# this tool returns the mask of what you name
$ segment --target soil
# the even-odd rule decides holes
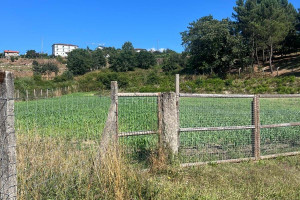
[[[35,59],[19,58],[13,62],[10,59],[6,58],[1,58],[0,61],[0,70],[3,71],[10,71],[14,73],[15,77],[29,77],[33,76],[32,67],[32,62],[35,60],[40,63],[53,62],[57,64],[59,69],[59,75],[66,71],[66,64],[62,64],[60,63],[55,59]],[[43,78],[51,80],[52,79],[55,77],[55,73],[52,73],[49,77],[45,75]]]

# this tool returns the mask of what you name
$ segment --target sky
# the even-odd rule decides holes
[[[53,0],[22,0],[6,1],[2,0],[0,7],[1,18],[0,39],[0,53],[4,50],[17,50],[24,54],[28,50],[34,49],[38,52],[52,53],[51,45],[55,43],[64,43],[77,45],[81,48],[88,48],[94,49],[99,45],[112,46],[120,48],[125,41],[132,41],[134,48],[168,48],[180,52],[184,50],[181,44],[181,37],[180,32],[186,31],[189,23],[210,14],[219,19],[231,17],[236,0],[143,0]],[[295,8],[300,8],[300,0],[288,0],[293,4]]]

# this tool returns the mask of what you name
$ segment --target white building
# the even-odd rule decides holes
[[[138,48],[137,48],[133,50],[136,50],[134,51],[138,53],[142,51],[148,51],[146,49]]]
[[[52,55],[57,56],[67,57],[69,52],[73,51],[73,50],[78,48],[78,46],[77,45],[67,44],[63,44],[59,43],[57,44],[53,44],[52,47]]]
[[[96,48],[102,50],[106,47],[103,46],[99,46]]]
[[[5,50],[4,52],[4,56],[7,57],[15,57],[19,56],[19,51],[17,51]]]

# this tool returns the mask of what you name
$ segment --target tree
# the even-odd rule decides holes
[[[100,49],[96,49],[96,50],[92,52],[93,64],[95,69],[99,69],[106,66],[106,61],[103,51]]]
[[[11,62],[14,62],[15,61],[15,57],[13,56],[10,57]]]
[[[138,53],[137,54],[137,67],[144,69],[147,69],[156,64],[156,60],[154,55],[150,52],[146,51],[142,51]]]
[[[91,70],[93,66],[93,61],[91,53],[84,49],[76,49],[72,51],[68,54],[67,69],[70,71],[75,75],[82,75],[90,71],[92,71]]]
[[[266,44],[269,48],[269,62],[271,73],[273,73],[272,60],[274,49],[287,37],[289,32],[293,29],[293,24],[291,20],[292,18],[287,11],[287,7],[285,3],[277,0],[262,0],[259,6],[258,14],[262,19],[259,27],[260,33],[262,37],[266,42]]]
[[[296,30],[298,33],[299,35],[300,29],[300,7],[298,10],[297,16],[296,29]]]
[[[238,29],[246,40],[248,41],[248,45],[251,46],[252,56],[251,54],[252,60],[255,57],[259,64],[258,51],[260,48],[263,52],[263,56],[265,48],[268,48],[269,52],[269,63],[271,72],[273,73],[272,60],[274,49],[279,48],[284,41],[288,35],[294,28],[295,16],[296,12],[293,6],[286,0],[238,0],[237,5],[234,9],[233,17],[235,18]]]
[[[258,51],[259,47],[262,47],[263,52],[265,47],[264,45],[259,45],[261,44],[263,39],[261,38],[259,34],[258,27],[259,16],[257,15],[258,9],[256,0],[237,0],[237,6],[233,8],[236,13],[231,14],[234,16],[232,17],[236,19],[236,27],[237,31],[241,33],[245,40],[245,44],[250,51],[250,58],[251,56],[250,62],[253,69],[255,57],[258,64],[259,65]]]
[[[186,63],[187,54],[185,53],[180,54],[176,52],[171,50],[172,51],[169,51],[168,57],[164,58],[162,65],[162,68],[164,72],[170,72],[181,69],[181,68],[185,67]]]
[[[26,58],[38,58],[39,56],[39,54],[34,50],[28,50],[25,55]]]
[[[131,42],[125,42],[122,47],[121,51],[118,53],[114,55],[110,56],[109,63],[111,64],[111,68],[115,71],[123,71],[121,72],[132,71],[137,66],[136,55],[134,48]]]
[[[237,57],[236,53],[235,48],[240,41],[230,32],[230,22],[227,18],[220,21],[215,19],[211,15],[209,16],[203,17],[196,21],[191,23],[187,31],[181,33],[182,37],[182,43],[185,47],[185,50],[190,54],[189,62],[190,68],[196,72],[209,73],[218,73],[219,75],[223,75],[231,69],[234,65]]]
[[[33,67],[32,69],[35,75],[46,75],[47,73],[48,77],[49,77],[51,73],[53,73],[54,72],[56,76],[58,74],[59,70],[58,66],[54,63],[53,62],[49,62],[41,64],[34,60],[33,63]]]

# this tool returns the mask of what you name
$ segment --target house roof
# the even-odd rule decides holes
[[[56,43],[51,46],[55,45],[59,45],[70,46],[74,46],[78,47],[78,45],[68,44],[60,43]]]
[[[5,50],[4,49],[4,53],[19,53],[19,51]]]
[[[145,50],[147,49],[140,48],[136,48],[133,50],[137,50],[135,51],[140,50]]]

